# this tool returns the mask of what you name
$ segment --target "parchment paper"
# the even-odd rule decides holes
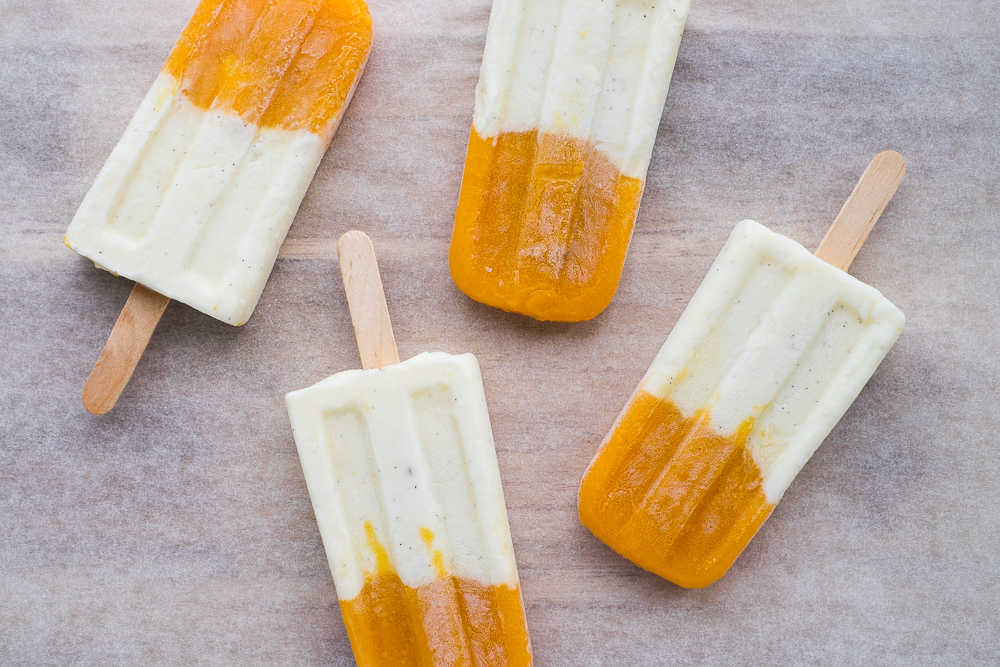
[[[600,318],[576,325],[543,324],[474,303],[453,287],[446,260],[489,10],[489,0],[370,0],[377,35],[368,70],[298,215],[254,317],[239,330],[172,303],[116,410],[102,418],[84,412],[79,393],[132,285],[104,272],[60,245],[65,228],[196,5],[196,0],[0,0],[0,665],[129,664],[353,664],[350,650],[284,409],[283,394],[359,364],[336,262],[335,241],[342,232],[359,227],[374,238],[402,357],[425,351],[475,352],[482,365],[534,649],[538,665],[995,664],[1000,661],[1000,335],[997,331],[1000,264],[1000,5],[994,0],[694,0],[654,153],[636,231],[616,300]],[[774,514],[725,578],[705,590],[685,591],[631,565],[579,526],[574,502],[583,471],[735,223],[749,216],[814,249],[871,157],[891,147],[908,159],[909,174],[851,270],[895,302],[909,317],[904,334],[861,396],[792,486]]]

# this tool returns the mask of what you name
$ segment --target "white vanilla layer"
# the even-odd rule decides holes
[[[745,419],[755,418],[747,446],[762,475],[767,502],[776,503],[809,458],[848,409],[899,336],[905,320],[901,311],[873,288],[815,257],[799,244],[749,219],[738,224],[651,366],[640,386],[651,394],[671,400],[687,417],[705,409],[714,428],[721,434],[732,434]]]
[[[691,0],[493,0],[472,125],[481,137],[495,137],[502,133],[538,130],[585,140],[601,149],[626,176],[643,179],[646,173]]]
[[[244,323],[253,312],[284,239],[326,148],[324,140],[313,132],[263,128],[248,124],[235,114],[196,108],[179,90],[176,78],[161,72],[89,192],[66,233],[65,244],[105,268],[235,326]]]
[[[341,372],[309,388],[287,394],[286,403],[309,492],[340,600],[345,601],[359,595],[366,577],[377,573],[376,557],[364,526],[369,522],[404,585],[414,588],[437,579],[433,552],[440,552],[447,573],[489,585],[517,586],[517,573],[489,417],[478,362],[472,354],[425,353],[402,363],[376,370]]]

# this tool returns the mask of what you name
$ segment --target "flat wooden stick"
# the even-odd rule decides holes
[[[114,407],[122,391],[129,381],[170,299],[141,285],[136,283],[84,387],[82,398],[87,410],[96,415],[106,414]]]
[[[826,262],[843,270],[847,270],[905,176],[906,168],[905,162],[901,155],[894,151],[883,151],[872,160],[816,251],[815,255]]]
[[[370,238],[361,231],[352,231],[344,234],[338,241],[338,257],[363,369],[367,370],[400,363],[374,249]]]

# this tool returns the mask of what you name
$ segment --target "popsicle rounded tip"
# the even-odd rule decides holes
[[[897,151],[893,150],[886,150],[881,152],[876,155],[875,159],[881,159],[897,161],[905,167],[905,160],[901,154]]]
[[[892,172],[896,174],[895,178],[901,181],[906,172],[906,164],[905,160],[901,154],[894,150],[886,150],[877,154],[872,160],[869,167],[876,167],[883,171]]]
[[[109,397],[102,391],[95,389],[95,383],[89,380],[83,391],[81,396],[83,404],[86,410],[92,414],[98,416],[107,414],[117,403],[118,396]]]
[[[338,256],[343,257],[349,251],[353,249],[362,248],[370,249],[374,254],[374,246],[369,236],[365,233],[359,230],[353,230],[345,233],[339,238],[337,246],[338,250]]]

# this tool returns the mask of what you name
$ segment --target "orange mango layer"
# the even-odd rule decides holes
[[[486,304],[539,319],[570,322],[591,319],[607,307],[615,293],[638,210],[643,187],[642,180],[623,176],[604,154],[583,140],[538,132],[502,133],[496,138],[483,138],[472,128],[450,253],[451,272],[456,285],[472,298]]]
[[[305,129],[329,138],[365,63],[372,41],[371,18],[364,0],[202,0],[162,69],[181,82],[182,92],[200,109],[214,108],[234,112],[248,123],[291,130]]]
[[[340,603],[346,626],[358,665],[532,665],[530,646],[519,589],[505,586],[489,586],[456,577],[441,579],[415,589],[405,586],[396,573],[386,573],[367,580],[360,594],[354,598]]]
[[[365,523],[369,546],[376,557],[377,573],[367,577],[360,593],[352,599],[340,602],[345,624],[358,665],[429,666],[532,665],[532,656],[521,596],[518,587],[491,586],[475,581],[448,575],[444,567],[444,558],[440,551],[433,551],[433,560],[438,576],[433,582],[414,589],[405,585],[392,567],[387,550],[379,543],[371,523]],[[421,529],[421,536],[430,549],[434,537],[430,530]]]
[[[764,496],[760,471],[744,445],[754,422],[750,418],[731,435],[718,435],[702,413],[685,418],[675,404],[641,391],[634,396],[586,472],[578,497],[581,522],[606,544],[636,564],[679,585],[696,589],[713,583],[726,572],[775,507]]]

